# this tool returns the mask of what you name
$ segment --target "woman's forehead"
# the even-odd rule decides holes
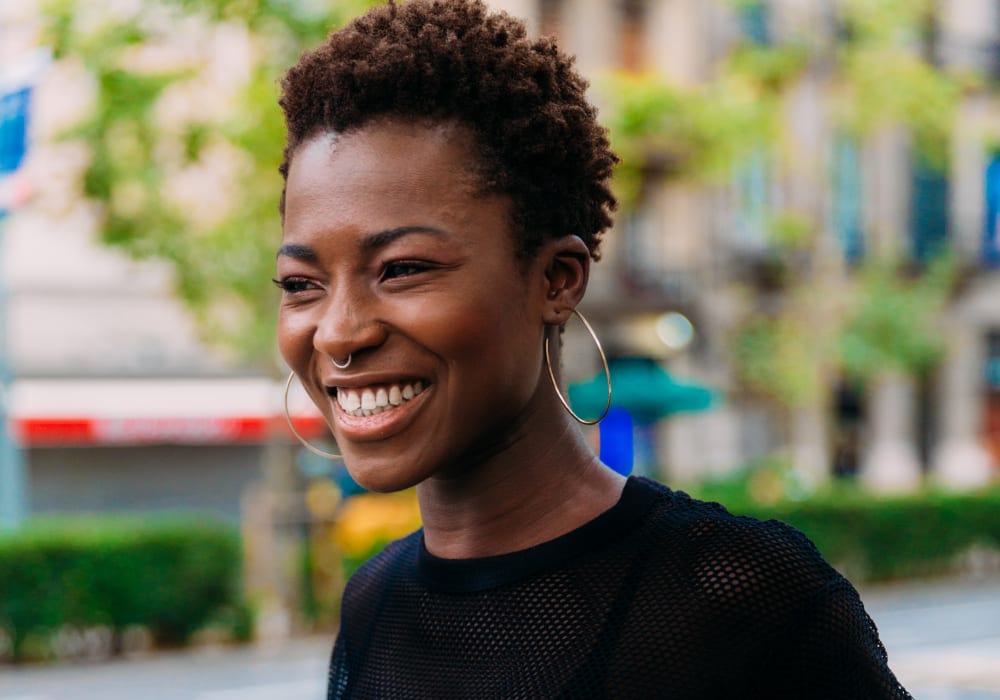
[[[479,189],[477,174],[476,151],[471,133],[465,128],[448,123],[410,123],[398,120],[388,121],[383,120],[343,133],[326,132],[317,134],[300,144],[291,162],[287,184],[290,191],[308,190],[319,188],[329,193],[341,187],[347,187],[383,190],[459,189],[465,195]]]
[[[378,231],[418,225],[456,233],[481,231],[510,240],[510,199],[505,196],[485,193],[471,163],[476,154],[466,133],[450,129],[394,122],[376,124],[341,134],[319,134],[302,143],[292,159],[286,187],[284,237],[287,242],[340,231]]]

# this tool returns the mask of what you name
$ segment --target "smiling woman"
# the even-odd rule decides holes
[[[390,546],[352,578],[344,594],[341,629],[331,663],[329,698],[567,697],[690,697],[907,697],[889,671],[874,627],[850,584],[825,563],[805,538],[787,526],[740,518],[645,479],[624,479],[598,461],[561,400],[557,352],[560,327],[575,313],[615,202],[607,184],[616,159],[585,95],[586,85],[551,39],[530,40],[521,23],[474,0],[415,0],[375,8],[301,58],[282,81],[288,140],[284,158],[283,231],[275,281],[283,291],[279,321],[280,351],[326,419],[352,477],[371,491],[394,491],[416,486],[424,527]]]

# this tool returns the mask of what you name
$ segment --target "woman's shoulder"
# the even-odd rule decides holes
[[[781,591],[792,596],[797,591],[802,595],[808,595],[842,578],[824,558],[805,534],[786,523],[774,519],[764,520],[732,513],[722,504],[702,500],[645,479],[646,487],[660,491],[660,497],[649,520],[653,548],[659,552],[662,565],[671,567],[686,566],[690,575],[708,590],[723,590],[732,595]]]
[[[725,505],[714,501],[705,501],[646,478],[639,478],[643,487],[657,493],[659,497],[650,520],[666,532],[675,536],[679,533],[702,546],[753,547],[764,546],[770,549],[776,545],[796,550],[801,549],[811,555],[820,556],[814,545],[801,531],[788,524],[774,519],[762,520],[754,517],[731,512]]]

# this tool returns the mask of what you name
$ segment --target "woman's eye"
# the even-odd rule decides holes
[[[390,279],[410,276],[426,270],[430,267],[426,264],[413,261],[398,261],[386,265],[383,274],[383,279]]]
[[[299,278],[284,278],[282,279],[273,279],[272,281],[278,288],[287,293],[294,293],[306,291],[310,289],[311,283],[305,279]]]

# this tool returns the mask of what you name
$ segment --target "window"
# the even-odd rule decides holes
[[[929,162],[925,157],[915,155],[911,168],[910,231],[911,256],[914,260],[921,263],[926,263],[945,250],[948,237],[949,219],[948,213],[950,188],[948,174],[945,168]]]
[[[768,4],[763,0],[759,0],[752,2],[746,2],[741,4],[738,9],[741,28],[743,33],[752,43],[765,46],[771,44],[772,39],[770,25],[770,14]]]
[[[864,239],[862,225],[862,194],[861,173],[857,143],[852,137],[840,136],[835,140],[831,166],[831,183],[830,228],[846,261],[850,264],[857,264],[864,257]]]

